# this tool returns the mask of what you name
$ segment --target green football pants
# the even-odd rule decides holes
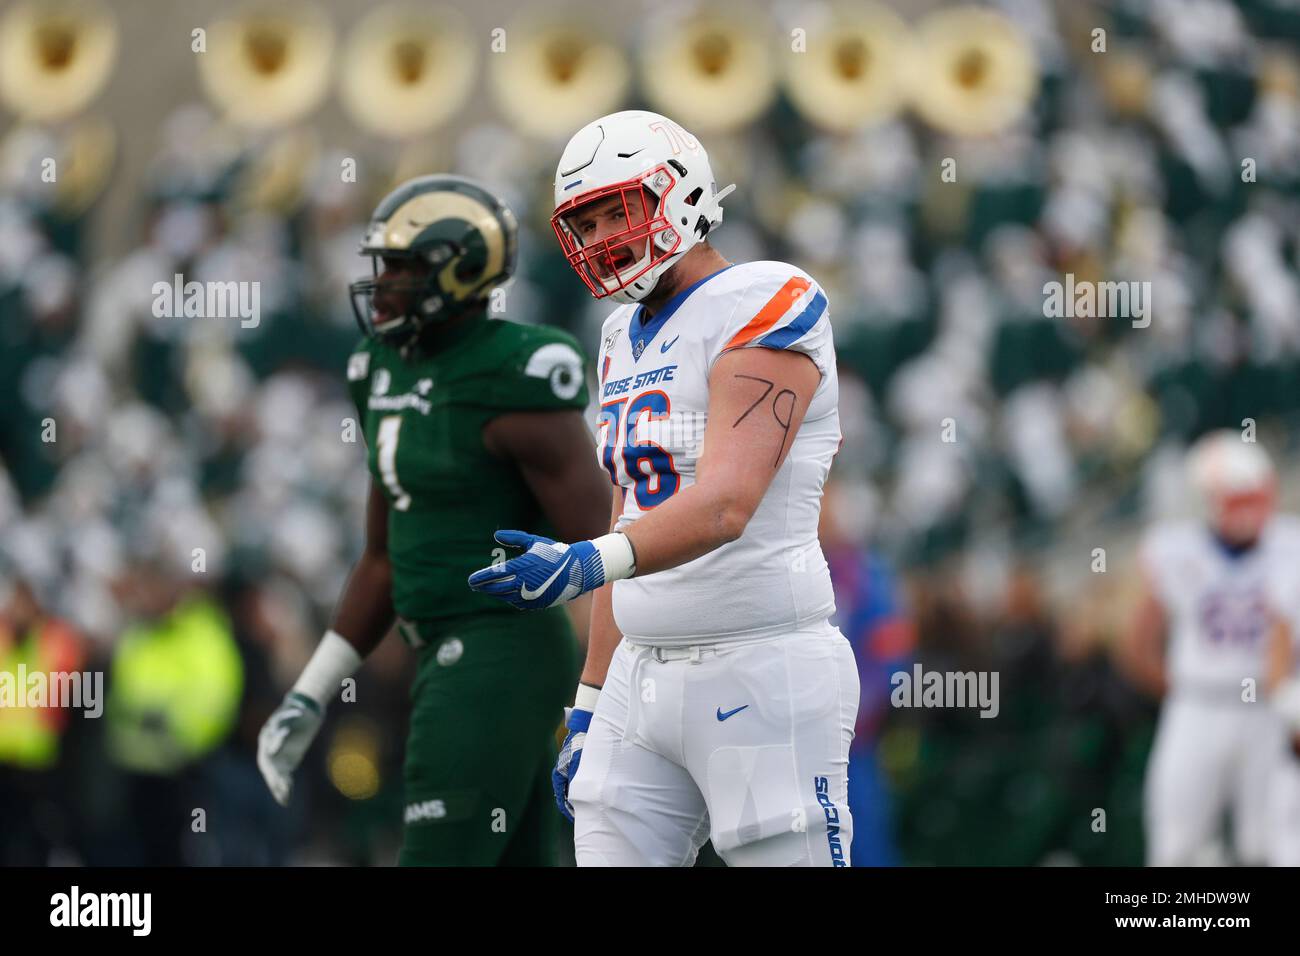
[[[577,645],[566,614],[557,608],[540,612],[506,611],[414,625],[423,641],[412,691],[412,708],[405,760],[404,839],[398,862],[402,866],[548,866],[556,863],[558,835],[564,822],[555,805],[550,777],[556,756],[556,733],[578,677]]]

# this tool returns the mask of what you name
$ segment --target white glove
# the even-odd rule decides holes
[[[260,731],[258,741],[258,766],[274,798],[283,806],[287,806],[292,787],[292,776],[320,728],[329,699],[342,682],[360,666],[361,658],[351,643],[331,629],[325,635],[298,681]]]
[[[306,695],[291,691],[259,732],[257,764],[274,798],[283,806],[287,806],[292,788],[292,777],[323,722],[324,708]]]

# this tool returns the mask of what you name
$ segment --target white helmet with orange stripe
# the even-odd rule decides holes
[[[649,111],[627,110],[599,118],[581,129],[569,141],[558,164],[554,184],[555,210],[551,222],[570,264],[596,298],[608,296],[621,303],[639,302],[652,291],[662,275],[723,221],[721,201],[735,186],[718,191],[706,152],[697,139],[667,117]],[[595,216],[598,211],[618,219],[618,229],[598,229]]]
[[[1246,545],[1257,539],[1271,517],[1276,503],[1276,475],[1270,456],[1257,443],[1245,441],[1240,433],[1230,430],[1211,432],[1198,440],[1189,452],[1188,460],[1192,484],[1206,505],[1210,521],[1216,532],[1229,544]]]

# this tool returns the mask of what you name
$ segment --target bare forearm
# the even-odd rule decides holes
[[[580,595],[563,606],[568,615],[581,651],[585,654],[588,645],[592,612],[592,593]]]
[[[636,557],[636,574],[640,576],[679,566],[713,551],[722,545],[739,537],[749,518],[737,505],[733,499],[713,493],[710,485],[696,484],[681,491],[663,504],[645,514],[625,530],[633,546]]]
[[[582,683],[598,688],[603,687],[612,657],[622,637],[613,616],[612,601],[613,581],[591,592],[591,612],[585,660],[581,678]],[[624,504],[624,490],[616,487],[612,493],[608,529],[611,533],[617,528]]]
[[[1120,663],[1131,682],[1141,689],[1158,698],[1162,698],[1167,691],[1165,640],[1168,624],[1163,605],[1157,597],[1154,587],[1144,579],[1141,593],[1138,598],[1128,630],[1120,647]]]
[[[1129,670],[1132,680],[1138,687],[1157,699],[1164,697],[1167,692],[1167,679],[1162,655],[1147,653],[1139,653],[1131,656]]]
[[[1272,693],[1294,672],[1294,654],[1290,629],[1282,620],[1276,619],[1270,628],[1265,658],[1266,662],[1265,685],[1267,692]]]
[[[391,594],[392,574],[388,556],[365,552],[355,565],[345,587],[336,610],[332,628],[354,646],[358,654],[364,658],[379,644],[392,626],[395,616]]]
[[[1159,633],[1138,633],[1131,636],[1123,650],[1121,663],[1131,682],[1140,689],[1158,699],[1163,697],[1167,690],[1163,644]]]
[[[598,688],[603,686],[612,657],[622,637],[613,618],[612,607],[612,582],[592,592],[591,616],[586,657],[581,679],[582,683]]]

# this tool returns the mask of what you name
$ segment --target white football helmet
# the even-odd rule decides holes
[[[721,200],[735,188],[734,184],[718,191],[706,152],[697,139],[673,121],[657,113],[629,109],[593,121],[572,136],[558,164],[554,183],[555,209],[551,222],[571,266],[596,298],[608,296],[621,303],[638,302],[653,290],[661,275],[723,221]],[[587,245],[574,225],[578,209],[611,198],[620,198],[627,228]]]
[[[1233,544],[1246,544],[1257,538],[1272,515],[1276,499],[1276,473],[1268,453],[1256,443],[1244,441],[1240,434],[1231,430],[1220,430],[1205,435],[1194,444],[1187,455],[1191,482],[1206,506],[1211,523],[1220,536]]]

